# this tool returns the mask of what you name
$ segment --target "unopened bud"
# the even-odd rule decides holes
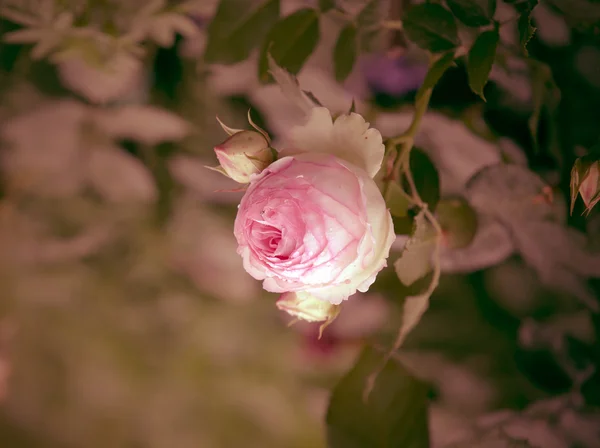
[[[576,160],[571,173],[571,214],[573,210],[575,199],[579,193],[586,207],[585,213],[589,213],[594,206],[600,201],[600,160],[595,160],[590,156],[586,156]]]
[[[308,322],[324,322],[320,328],[320,334],[325,327],[335,320],[341,309],[341,305],[334,305],[327,301],[315,297],[305,292],[287,292],[282,294],[276,303],[277,308],[300,320],[304,320]]]
[[[242,131],[234,134],[214,149],[221,166],[228,176],[237,182],[242,183],[249,183],[251,175],[260,173],[275,160],[274,153],[267,140],[261,133],[253,131]]]

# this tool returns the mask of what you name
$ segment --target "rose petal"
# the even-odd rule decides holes
[[[328,153],[347,161],[365,170],[371,178],[375,176],[382,164],[385,149],[382,140],[381,134],[374,128],[369,129],[369,123],[365,122],[364,118],[355,112],[348,115],[342,115],[333,122],[329,110],[322,107],[313,108],[306,124],[292,128],[290,135],[290,141],[293,149],[302,152]]]

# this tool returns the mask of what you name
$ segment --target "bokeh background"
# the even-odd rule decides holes
[[[218,1],[187,2],[179,14],[161,12],[184,2],[4,0],[0,3],[0,37],[30,27],[38,33],[0,43],[0,447],[263,448],[325,448],[325,415],[331,390],[352,365],[365,342],[389,348],[398,325],[402,299],[406,294],[392,269],[385,270],[368,293],[355,296],[320,341],[313,326],[289,322],[274,306],[275,299],[244,271],[231,230],[241,192],[226,192],[238,185],[205,167],[217,164],[212,148],[226,138],[215,117],[236,128],[248,128],[247,113],[273,135],[275,147],[285,144],[286,131],[302,117],[277,86],[258,83],[255,55],[236,65],[203,64],[207,29]],[[598,313],[600,214],[568,217],[568,187],[571,164],[599,139],[600,55],[597,2],[552,0],[538,5],[532,14],[538,30],[528,50],[551,69],[558,91],[557,107],[541,118],[540,149],[535,150],[528,125],[537,89],[523,61],[507,57],[506,68],[493,68],[485,104],[469,90],[464,65],[451,68],[436,88],[417,143],[426,157],[422,183],[442,198],[465,194],[475,173],[492,170],[477,191],[479,219],[475,239],[466,249],[443,251],[443,278],[423,319],[402,348],[402,359],[428,387],[431,447],[470,446],[600,447]],[[319,46],[299,75],[300,83],[335,113],[346,112],[354,98],[359,111],[388,137],[400,133],[409,124],[415,92],[425,77],[427,60],[415,47],[363,54],[348,79],[341,85],[332,76],[331,52],[342,24],[333,16],[324,18]],[[145,36],[142,54],[86,26],[87,21],[134,29]],[[554,226],[543,226],[530,210],[543,181],[550,185],[552,198],[542,212],[556,217]],[[491,181],[498,163],[510,163],[516,169],[514,179]],[[318,2],[282,0],[282,15]],[[516,42],[516,24],[501,28],[505,42]],[[58,38],[74,25],[86,29],[65,43]],[[76,22],[58,21],[60,11],[74,12]],[[512,7],[499,1],[498,14],[511,17]],[[60,57],[49,57],[45,46],[59,45]],[[362,6],[359,0],[346,2],[350,11]],[[510,217],[498,225],[497,214]],[[403,248],[399,239],[393,257]]]

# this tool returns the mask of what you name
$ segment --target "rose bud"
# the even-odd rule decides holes
[[[241,131],[234,134],[222,143],[214,148],[221,167],[230,178],[240,183],[249,183],[251,175],[260,173],[275,160],[275,152],[270,148],[268,140],[259,132],[251,131]]]
[[[573,210],[575,200],[578,194],[581,196],[586,208],[585,212],[589,214],[592,209],[600,199],[600,161],[596,160],[589,156],[585,156],[576,160],[571,173],[571,214]]]
[[[299,319],[311,322],[315,322],[332,321],[339,314],[339,306],[324,300],[316,298],[307,293],[301,292],[296,293],[290,292],[286,292],[280,296],[276,303],[277,308]]]
[[[338,315],[341,309],[341,305],[335,305],[325,300],[319,299],[305,292],[286,292],[280,296],[276,303],[278,309],[286,312],[295,318],[309,322],[323,322],[319,329],[318,338],[320,339],[323,331],[327,326],[333,322]]]

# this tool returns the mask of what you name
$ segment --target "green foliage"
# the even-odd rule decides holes
[[[413,174],[415,184],[420,196],[422,200],[428,204],[430,210],[434,210],[440,198],[440,188],[439,175],[435,166],[425,152],[418,148],[412,148],[410,155],[410,169]]]
[[[417,100],[421,99],[426,91],[429,89],[433,89],[446,71],[446,70],[455,65],[454,60],[455,55],[453,51],[441,55],[432,65],[428,71],[424,80],[416,95]]]
[[[530,55],[528,53],[527,46],[529,42],[535,33],[536,28],[532,26],[530,13],[524,13],[519,17],[518,24],[519,35],[520,45],[523,52],[526,56]]]
[[[454,17],[452,13],[439,4],[427,3],[411,7],[403,18],[403,24],[404,30],[408,38],[420,47],[434,53],[443,52],[456,48],[459,44],[457,26]]]
[[[401,186],[395,182],[391,182],[389,186],[389,191],[386,197],[386,204],[388,207],[392,216],[398,217],[402,218],[407,216],[408,210],[411,205],[407,197],[407,194],[403,191]]]
[[[425,448],[429,446],[427,402],[427,387],[412,376],[410,372],[396,360],[388,361],[378,376],[368,398],[364,399],[364,391],[370,376],[386,359],[372,348],[365,348],[354,367],[342,378],[333,391],[326,419],[328,446],[332,448]]]
[[[269,52],[278,65],[294,75],[298,73],[315,48],[320,38],[319,19],[319,14],[317,10],[309,8],[299,10],[277,22],[269,32],[261,52],[259,64],[259,80],[264,81],[269,81],[267,53]]]
[[[280,12],[280,0],[263,0],[257,4],[243,0],[222,0],[213,19],[208,27],[208,38],[204,58],[206,62],[213,63],[217,62],[231,64],[245,60],[253,49],[259,46],[269,30],[278,19]]]
[[[441,227],[444,232],[445,245],[451,249],[467,247],[472,241],[475,236],[477,229],[477,216],[475,212],[464,198],[447,198],[440,201],[436,210],[436,214]]]
[[[459,20],[466,25],[472,27],[478,27],[490,24],[493,19],[496,7],[496,0],[447,0],[448,7]]]
[[[319,6],[320,11],[324,13],[336,7],[336,3],[335,0],[319,0],[318,6]]]
[[[355,25],[349,22],[340,32],[333,53],[333,57],[335,77],[338,82],[344,81],[351,72],[356,60],[358,51],[358,44],[357,35],[358,31]]]
[[[485,102],[485,98],[483,90],[486,84],[493,65],[499,40],[499,33],[497,27],[496,29],[484,32],[477,38],[469,52],[468,56],[467,69],[470,86],[473,92],[481,97]]]
[[[400,258],[395,262],[394,266],[399,279],[406,286],[410,286],[416,281],[422,278],[431,271],[433,251],[435,247],[435,233],[423,214],[419,213],[415,219],[413,232],[402,253]]]
[[[381,49],[376,47],[382,42],[382,37],[386,31],[380,28],[381,21],[383,20],[383,11],[381,5],[381,0],[369,0],[358,13],[355,20],[359,31],[359,44],[361,51],[369,52],[379,50]]]
[[[557,104],[558,89],[554,81],[551,69],[548,65],[530,59],[529,61],[532,92],[533,111],[528,121],[528,126],[532,137],[534,149],[539,150],[538,134],[540,121],[544,107],[548,108],[550,112],[556,108]]]

